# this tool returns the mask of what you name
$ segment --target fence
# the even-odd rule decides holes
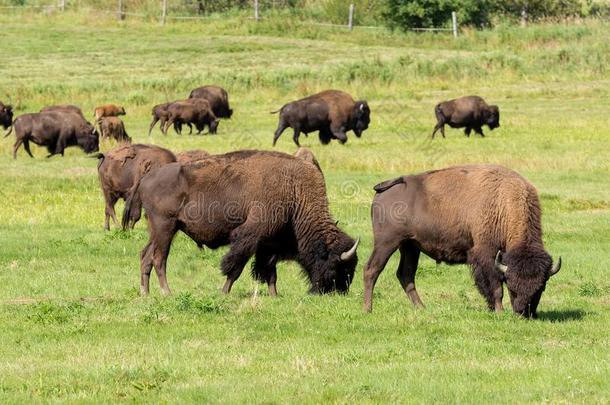
[[[90,5],[82,5],[81,1],[58,0],[52,4],[25,4],[25,0],[11,0],[13,5],[7,5],[0,0],[0,14],[5,9],[23,10],[30,9],[48,12],[57,11],[61,12],[70,9],[89,11],[115,15],[118,20],[123,20],[129,17],[157,19],[161,24],[165,24],[170,20],[203,20],[211,18],[203,14],[210,3],[205,0],[185,0],[179,1],[173,0],[173,8],[169,0],[159,0],[155,2],[131,0],[114,0],[104,1]],[[358,11],[353,3],[345,7],[345,24],[340,24],[329,22],[301,21],[302,24],[342,28],[351,31],[356,27],[364,29],[385,29],[385,27],[376,25],[357,25],[355,16]],[[242,4],[250,3],[252,8],[251,18],[257,21],[264,20],[265,14],[261,6],[262,0],[235,0],[237,4]],[[451,28],[412,28],[411,31],[450,32],[457,38],[459,29],[456,12],[452,12]],[[289,0],[265,0],[266,8],[286,8],[290,4]]]

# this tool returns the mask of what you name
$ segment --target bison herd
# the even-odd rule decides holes
[[[148,295],[150,274],[154,266],[163,293],[170,294],[166,273],[167,260],[174,235],[181,230],[200,247],[230,246],[219,267],[226,279],[223,292],[228,294],[249,260],[253,257],[252,277],[267,284],[270,296],[277,295],[277,262],[292,260],[300,265],[313,293],[347,293],[356,271],[359,238],[353,238],[340,229],[330,213],[324,176],[319,162],[308,148],[299,148],[294,155],[270,151],[242,150],[213,156],[200,149],[178,153],[153,145],[133,144],[119,116],[126,114],[124,107],[109,104],[94,109],[95,126],[87,121],[79,107],[63,104],[13,118],[13,108],[0,102],[0,125],[16,135],[13,158],[21,145],[31,157],[30,142],[46,147],[50,155],[63,154],[66,147],[78,146],[89,154],[99,149],[99,135],[124,143],[106,153],[98,153],[98,175],[105,202],[104,229],[110,229],[110,220],[119,225],[114,207],[119,198],[126,201],[121,223],[123,229],[133,228],[144,212],[148,222],[149,240],[140,253],[141,294]],[[549,278],[560,270],[561,258],[555,263],[543,247],[540,204],[536,189],[522,175],[497,165],[463,165],[395,178],[373,186],[376,193],[371,208],[374,248],[364,268],[364,311],[371,311],[374,285],[393,253],[399,250],[400,260],[396,275],[406,295],[415,306],[424,307],[415,286],[415,276],[421,252],[438,262],[470,265],[477,288],[492,311],[503,311],[503,290],[506,284],[513,312],[535,319],[539,302]],[[284,105],[279,111],[279,122],[273,138],[273,146],[286,128],[293,128],[293,142],[299,146],[299,135],[317,131],[321,144],[327,144],[334,139],[345,144],[349,130],[359,137],[370,125],[370,109],[366,100],[354,100],[349,94],[336,90],[328,90]],[[203,86],[192,91],[188,99],[155,105],[148,135],[158,122],[163,135],[172,127],[180,135],[184,125],[216,134],[220,118],[232,118],[227,91],[217,86]],[[482,127],[499,128],[499,108],[474,95],[440,103],[434,109],[437,121],[431,137],[439,130],[444,138],[444,124],[483,136]]]

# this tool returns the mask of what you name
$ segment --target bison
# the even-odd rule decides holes
[[[95,108],[94,113],[94,118],[97,123],[103,117],[117,116],[126,115],[125,109],[123,107],[112,104],[106,104]]]
[[[210,154],[203,150],[191,150],[177,153],[176,156],[177,162],[182,164],[189,163],[201,160],[206,158],[210,156]]]
[[[179,134],[181,131],[181,124],[194,124],[198,130],[198,135],[207,125],[209,128],[209,133],[216,134],[219,121],[211,110],[209,102],[203,99],[198,99],[193,99],[182,101],[172,103],[167,109],[167,118],[165,125],[162,129],[165,135],[169,127],[173,125]]]
[[[0,124],[5,130],[12,126],[13,120],[13,113],[12,106],[10,105],[6,105],[1,102],[0,103]]]
[[[498,105],[488,105],[480,96],[468,96],[460,98],[446,101],[440,103],[435,106],[435,114],[437,119],[437,123],[433,131],[432,136],[433,140],[439,128],[444,139],[445,138],[444,125],[447,124],[453,128],[461,128],[465,127],[465,134],[469,137],[472,130],[483,137],[482,126],[487,125],[491,130],[500,127],[500,117]]]
[[[159,104],[154,106],[152,110],[152,119],[151,123],[149,127],[149,131],[148,135],[150,136],[153,129],[157,122],[160,122],[160,127],[162,131],[168,119],[168,107],[177,101]],[[181,127],[179,123],[174,123],[174,129],[177,133],[181,133]],[[192,125],[189,123],[186,124],[189,126],[190,132],[188,133],[192,133]]]
[[[189,96],[189,99],[198,98],[204,99],[208,101],[216,117],[221,118],[231,118],[233,111],[229,105],[228,94],[226,90],[221,87],[212,85],[208,85],[192,90]]]
[[[497,165],[464,165],[401,177],[378,184],[374,188],[377,193],[372,204],[372,219],[374,239],[374,248],[364,270],[364,310],[371,311],[374,284],[389,258],[396,250],[400,250],[400,262],[396,274],[403,289],[414,305],[424,306],[415,288],[415,277],[420,251],[438,262],[453,264],[467,263],[471,267],[476,285],[491,310],[502,311],[503,283],[507,284],[513,311],[527,317],[536,317],[537,306],[549,278],[561,269],[561,257],[555,265],[543,246],[541,224],[541,208],[536,189],[528,181],[512,170]]]
[[[310,291],[318,293],[347,292],[351,283],[357,261],[356,251],[358,243],[338,228],[330,215],[323,176],[313,165],[298,158],[282,153],[250,150],[212,156],[189,165],[169,164],[155,170],[143,177],[125,206],[122,225],[127,225],[133,209],[141,204],[145,209],[149,225],[149,240],[141,253],[141,294],[148,295],[150,270],[155,267],[162,291],[165,295],[171,293],[166,278],[166,264],[172,240],[178,231],[182,231],[199,245],[215,249],[224,245],[230,245],[229,252],[222,258],[221,271],[227,277],[222,291],[228,294],[251,256],[255,257],[252,274],[256,280],[267,283],[270,295],[276,295],[276,263],[281,260],[296,260],[302,267],[310,283]]]
[[[63,104],[65,105],[57,105],[45,107],[39,111],[42,112],[62,112],[75,113],[79,115],[84,119],[85,119],[81,109],[77,106],[68,104]]]
[[[286,128],[290,127],[294,129],[293,140],[296,145],[300,146],[298,137],[303,131],[306,135],[311,132],[318,131],[321,144],[327,144],[334,138],[343,143],[347,142],[346,131],[353,130],[357,137],[361,136],[363,131],[367,129],[370,122],[370,110],[366,101],[354,101],[350,95],[344,92],[336,90],[328,90],[284,105],[280,110],[274,111],[272,113],[280,112],[279,122],[273,138],[273,147]]]
[[[41,146],[46,146],[49,153],[48,157],[58,154],[64,155],[65,148],[71,146],[78,146],[87,153],[96,152],[99,147],[99,136],[97,130],[81,116],[72,112],[51,111],[51,112],[24,114],[16,118],[14,124],[5,136],[9,135],[14,127],[16,139],[13,149],[13,158],[16,158],[17,151],[22,144],[29,156],[33,157],[30,148],[29,141]]]
[[[125,129],[123,121],[117,117],[102,117],[100,120],[100,136],[114,139],[119,142],[126,142],[130,143],[131,139]]]
[[[105,219],[104,228],[109,231],[109,219],[112,218],[115,224],[118,225],[114,207],[119,198],[126,200],[132,188],[142,176],[149,171],[162,165],[176,161],[176,157],[168,150],[157,146],[140,144],[124,145],[114,149],[105,154],[97,153],[98,162],[98,174],[105,201]],[[139,207],[132,207],[132,215],[129,219],[129,224],[132,229],[140,218],[141,211]]]

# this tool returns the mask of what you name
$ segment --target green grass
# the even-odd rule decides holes
[[[175,295],[161,299],[154,276],[152,297],[138,298],[139,252],[148,238],[143,220],[133,232],[103,231],[103,202],[96,175],[96,161],[71,148],[63,158],[44,159],[44,151],[34,146],[35,160],[20,152],[16,162],[9,157],[14,137],[0,142],[0,402],[238,402],[242,403],[325,402],[606,403],[610,401],[610,281],[610,129],[609,24],[547,25],[466,33],[456,41],[448,36],[320,29],[277,17],[258,24],[238,17],[164,26],[131,20],[121,23],[86,14],[46,16],[14,13],[1,15],[0,100],[13,102],[18,113],[36,111],[46,104],[76,103],[92,116],[94,106],[109,102],[125,105],[127,130],[136,141],[155,143],[177,151],[198,148],[217,153],[243,148],[269,149],[277,117],[268,113],[290,100],[327,88],[341,88],[369,101],[372,111],[371,128],[359,139],[352,135],[346,145],[321,146],[313,135],[301,141],[315,152],[325,173],[332,213],[349,234],[362,236],[356,280],[348,296],[310,296],[295,264],[279,266],[279,298],[271,299],[245,272],[228,297],[220,294],[219,262],[226,249],[200,251],[184,234],[176,238],[169,259],[168,278]],[[362,314],[362,268],[372,248],[369,212],[373,184],[396,175],[469,162],[497,162],[519,171],[537,185],[543,205],[544,238],[548,251],[565,259],[562,271],[550,281],[539,305],[540,321],[526,321],[507,312],[500,315],[489,313],[465,266],[446,266],[422,257],[417,282],[427,310],[414,311],[393,275],[398,259],[392,258],[376,287],[374,313]],[[152,104],[186,96],[192,87],[216,82],[228,88],[235,113],[233,120],[221,122],[218,136],[146,136]],[[501,107],[501,127],[483,139],[447,129],[447,139],[430,140],[435,102],[465,94],[479,94]],[[288,130],[275,149],[294,152]],[[104,142],[103,151],[115,146]]]

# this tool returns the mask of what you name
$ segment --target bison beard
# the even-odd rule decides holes
[[[503,283],[507,284],[514,312],[527,317],[535,317],[540,298],[547,282],[561,268],[561,257],[554,267],[551,256],[543,249],[540,204],[535,188],[520,175],[501,166],[487,165],[465,165],[398,178],[381,183],[374,187],[377,194],[374,199],[371,213],[374,233],[374,249],[365,267],[364,276],[365,293],[364,310],[371,311],[374,285],[390,257],[396,250],[400,250],[400,262],[396,275],[413,305],[424,306],[414,286],[420,252],[439,262],[470,265],[476,286],[487,302],[489,310],[502,311]]]
[[[166,264],[172,240],[177,231],[182,231],[194,240],[198,246],[207,246],[213,249],[230,244],[230,251],[222,258],[221,269],[227,279],[222,291],[228,294],[251,256],[255,257],[252,273],[256,280],[267,282],[270,295],[276,295],[276,263],[282,260],[296,260],[302,267],[310,282],[311,292],[324,293],[333,291],[348,292],[357,261],[356,250],[358,243],[340,230],[330,216],[323,177],[318,169],[308,162],[282,153],[253,151],[243,151],[207,157],[189,165],[172,163],[155,170],[143,177],[126,204],[123,219],[124,227],[128,224],[132,207],[142,205],[148,217],[150,240],[141,253],[141,292],[148,295],[150,273],[154,265],[163,293],[170,293],[166,278]]]

